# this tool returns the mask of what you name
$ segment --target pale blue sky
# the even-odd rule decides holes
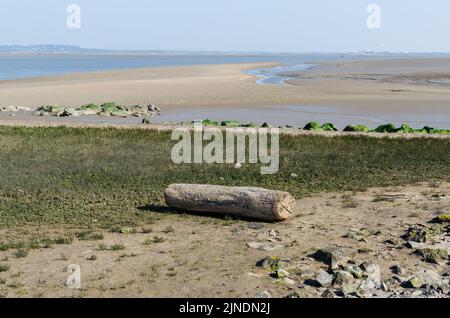
[[[0,13],[0,45],[11,44],[69,44],[92,48],[119,49],[160,49],[183,50],[303,52],[320,51],[352,51],[365,49],[397,51],[450,52],[450,1],[445,0],[298,0],[73,0],[1,0]],[[82,27],[79,31],[66,28],[66,8],[69,3],[78,3],[82,10]],[[367,6],[372,3],[380,4],[382,11],[382,29],[371,30],[366,27]]]

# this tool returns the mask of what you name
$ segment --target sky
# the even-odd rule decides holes
[[[117,49],[217,51],[324,52],[345,52],[365,50],[379,50],[397,52],[450,52],[450,1],[445,0],[302,0],[114,0],[0,0],[0,45],[62,44],[75,45],[86,48]],[[68,28],[67,21],[69,15],[66,8],[71,4],[76,4],[80,7],[81,28]],[[369,4],[377,4],[380,9],[380,28],[368,28],[367,20],[372,13],[367,13]]]

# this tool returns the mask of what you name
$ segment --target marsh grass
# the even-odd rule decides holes
[[[261,176],[259,166],[244,164],[241,169],[234,169],[232,165],[176,165],[171,162],[170,155],[173,143],[170,139],[170,133],[145,130],[77,128],[56,127],[44,128],[0,127],[0,228],[31,225],[69,225],[82,228],[94,224],[100,228],[110,229],[118,226],[137,227],[154,222],[175,212],[165,207],[163,193],[166,186],[172,183],[199,183],[238,186],[255,186],[288,191],[298,198],[324,191],[357,191],[376,186],[392,186],[422,182],[450,181],[450,140],[434,139],[383,139],[353,136],[328,137],[318,136],[281,136],[280,141],[281,154],[279,174]],[[0,242],[0,250],[12,248],[7,246]],[[293,172],[298,178],[291,178]]]

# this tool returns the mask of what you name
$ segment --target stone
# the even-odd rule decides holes
[[[434,222],[439,223],[446,223],[450,222],[450,214],[444,214],[440,215],[434,219]]]
[[[404,245],[408,248],[413,249],[419,249],[424,247],[426,245],[423,243],[418,243],[413,241],[409,241]]]
[[[381,288],[381,269],[379,265],[372,263],[366,263],[368,262],[361,264],[361,268],[363,268],[365,272],[367,277],[366,282],[366,286],[370,289],[376,289]]]
[[[344,295],[345,296],[356,293],[357,289],[356,285],[352,283],[348,283],[350,284],[344,284],[341,289],[341,290]]]
[[[289,272],[285,270],[280,268],[281,269],[277,269],[273,274],[273,277],[280,279],[282,279],[287,277],[291,274]]]
[[[363,277],[365,272],[358,267],[353,265],[349,265],[348,267],[347,265],[346,271],[350,273],[353,277],[359,279]]]
[[[280,268],[285,268],[289,265],[290,261],[290,259],[283,259],[279,257],[275,256],[268,256],[256,262],[256,266],[262,268],[266,269],[270,269],[274,271]]]
[[[142,124],[151,124],[151,121],[149,117],[146,117],[142,119]]]
[[[269,243],[259,242],[249,242],[245,245],[250,248],[257,249],[265,251],[273,251],[275,250],[284,248],[284,245],[278,244]]]
[[[413,276],[418,278],[426,285],[438,287],[442,287],[444,284],[443,280],[440,274],[436,271],[427,269],[423,269],[415,273]]]
[[[423,261],[434,264],[441,264],[448,259],[448,253],[446,249],[442,249],[424,248],[425,249],[420,249],[415,252],[417,255],[421,256]]]
[[[242,164],[240,163],[236,163],[234,166],[235,169],[239,169],[242,168]]]
[[[344,248],[340,247],[328,247],[330,248],[325,248],[317,250],[312,256],[315,260],[322,262],[328,265],[333,269],[336,269],[348,255],[346,250]]]
[[[262,291],[264,292],[260,292],[255,295],[255,298],[262,299],[267,298],[271,298],[271,294],[267,291]]]
[[[352,274],[346,271],[337,271],[335,274],[334,280],[333,284],[343,285],[351,283],[354,281],[354,278]]]
[[[410,227],[407,231],[405,235],[403,237],[406,241],[410,241],[418,243],[425,243],[431,241],[432,238],[437,235],[441,233],[440,229],[436,227],[417,226],[415,227]]]
[[[298,175],[294,173],[291,173],[290,176],[293,180],[294,179],[298,178]]]
[[[403,268],[398,265],[395,265],[390,268],[392,272],[393,273],[397,275],[401,275],[405,274],[405,270]]]
[[[419,278],[414,276],[414,277],[411,278],[403,285],[407,288],[419,288],[423,285],[423,281]]]
[[[287,286],[294,286],[298,283],[297,282],[287,277],[285,277],[283,281]]]
[[[321,294],[322,298],[330,298],[328,299],[338,298],[338,297],[332,290],[328,289],[327,289]]]
[[[315,280],[316,284],[315,285],[319,287],[328,287],[332,285],[333,280],[333,276],[323,270],[320,270]]]

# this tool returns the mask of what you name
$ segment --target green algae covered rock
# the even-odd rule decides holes
[[[413,129],[407,124],[402,124],[400,128],[396,131],[403,133],[414,133],[414,129]]]
[[[338,131],[338,129],[333,125],[335,124],[330,123],[326,123],[321,126],[321,128],[322,130],[327,131]]]
[[[208,119],[204,119],[206,120],[202,120],[202,125],[207,126],[219,126],[219,122],[217,121],[212,120]]]
[[[362,125],[350,125],[346,127],[345,127],[344,131],[347,132],[369,132],[370,129],[366,126]]]
[[[313,122],[309,122],[304,128],[304,130],[315,131],[321,131],[322,129],[321,125],[317,122],[315,121],[311,121]]]
[[[92,104],[87,104],[82,106],[77,109],[80,113],[80,114],[89,115],[94,115],[100,113],[102,110],[102,108],[98,105],[91,103]]]
[[[222,121],[221,126],[228,127],[239,127],[243,125],[238,121],[232,120],[225,120],[227,121]]]
[[[63,112],[65,108],[63,106],[55,105],[45,105],[47,106],[42,106],[38,108],[38,112],[39,111],[45,112],[53,114],[61,113]]]
[[[376,132],[383,133],[394,133],[398,131],[396,127],[393,124],[389,123],[390,124],[381,125],[377,127],[374,131]]]

